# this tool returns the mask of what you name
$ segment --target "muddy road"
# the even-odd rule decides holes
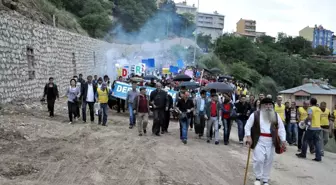
[[[139,137],[136,129],[129,130],[127,114],[118,114],[109,109],[108,127],[103,127],[96,124],[84,124],[80,121],[73,125],[68,125],[65,102],[56,102],[56,118],[47,117],[46,107],[34,102],[24,104],[6,105],[0,114],[0,185],[7,185],[242,185],[248,148],[238,145],[236,129],[232,129],[232,140],[229,146],[224,146],[222,139],[220,145],[209,144],[203,139],[198,139],[193,131],[189,131],[188,145],[183,145],[179,139],[179,129],[176,121],[171,122],[170,133],[159,137],[152,136],[150,132],[145,136]],[[296,151],[296,147],[289,147],[289,151],[282,155],[277,155],[273,167],[271,185],[313,185],[317,184],[326,185],[333,185],[336,181],[336,154],[326,153],[322,163],[317,163],[310,160],[315,156],[308,155],[308,159],[304,160],[297,159],[294,155]],[[253,183],[252,166],[249,166],[249,184]],[[148,130],[151,130],[151,122]]]

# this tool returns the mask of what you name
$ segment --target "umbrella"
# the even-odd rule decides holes
[[[138,77],[134,77],[129,80],[136,82],[140,82],[144,81],[142,78]]]
[[[212,83],[208,83],[210,84],[206,85],[204,89],[207,90],[215,89],[218,92],[226,93],[233,92],[233,88],[228,84],[220,82],[214,82]]]
[[[185,87],[188,89],[195,89],[201,86],[197,83],[195,82],[183,82],[181,83],[180,83],[178,87],[180,87],[180,88],[184,86]]]
[[[219,82],[223,82],[224,80],[225,79],[229,80],[234,78],[228,75],[221,75],[223,76],[219,76],[218,81]]]
[[[151,80],[152,79],[157,80],[158,78],[156,76],[152,75],[147,75],[143,78],[146,80]]]
[[[219,74],[223,72],[218,68],[213,68],[209,70],[213,73],[216,73]]]
[[[190,76],[183,74],[179,74],[181,75],[176,75],[178,76],[174,77],[173,81],[190,81],[192,78]]]

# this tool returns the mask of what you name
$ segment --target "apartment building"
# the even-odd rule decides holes
[[[333,55],[336,55],[336,36],[333,36]]]
[[[205,13],[197,12],[197,8],[194,4],[190,6],[191,5],[187,5],[186,1],[180,3],[176,3],[176,8],[177,13],[181,14],[188,13],[195,15],[195,21],[197,28],[196,33],[200,34],[201,33],[205,35],[210,35],[214,41],[215,40],[223,34],[224,24],[224,20],[225,16],[220,14],[216,11],[213,13]]]
[[[333,37],[334,36],[332,31],[324,28],[324,27],[320,25],[320,26],[315,25],[315,27],[310,27],[308,26],[299,31],[299,35],[303,37],[307,40],[312,42],[312,47],[315,48],[320,45],[322,46],[326,46],[330,48],[334,48],[334,44]]]
[[[238,34],[247,35],[255,36],[256,34],[256,22],[255,20],[251,20],[243,19],[242,18],[237,22],[236,27],[236,31]]]
[[[215,40],[223,34],[224,24],[224,20],[225,16],[220,14],[216,11],[213,13],[204,13],[198,12],[197,17],[197,33],[202,33],[205,35],[211,35],[212,39]]]
[[[186,1],[183,2],[174,4],[176,5],[176,12],[179,14],[189,13],[194,15],[196,17],[197,12],[197,8],[194,4],[191,6],[187,5]]]

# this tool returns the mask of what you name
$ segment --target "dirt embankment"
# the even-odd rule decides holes
[[[6,105],[0,114],[0,185],[118,185],[242,185],[247,154],[247,149],[238,145],[236,130],[232,129],[232,140],[229,146],[224,146],[221,140],[221,145],[207,144],[204,139],[196,139],[195,134],[189,130],[189,141],[187,145],[183,145],[179,140],[179,131],[177,122],[171,122],[170,134],[159,137],[155,137],[150,134],[143,137],[139,137],[136,130],[130,130],[127,126],[128,118],[126,114],[117,114],[110,109],[108,127],[102,127],[95,124],[83,124],[79,122],[74,125],[68,125],[65,102],[56,102],[56,117],[52,119],[48,118],[46,108],[37,103],[32,102],[32,104],[18,104],[14,106]],[[271,185],[313,185],[317,184],[326,185],[333,185],[336,180],[336,154],[326,153],[322,163],[317,163],[310,160],[314,157],[309,154],[307,160],[297,159],[294,155],[296,148],[291,146],[286,154],[276,156],[272,173]],[[249,185],[253,183],[252,166],[250,166],[250,178]]]

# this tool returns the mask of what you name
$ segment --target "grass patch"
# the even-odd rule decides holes
[[[49,25],[53,26],[53,15],[55,15],[56,19],[56,27],[60,28],[84,35],[88,35],[87,33],[81,26],[77,20],[76,16],[62,9],[59,9],[53,4],[47,0],[23,0],[21,1],[20,2],[19,8],[17,11],[21,14],[35,21],[37,21],[43,24]]]

